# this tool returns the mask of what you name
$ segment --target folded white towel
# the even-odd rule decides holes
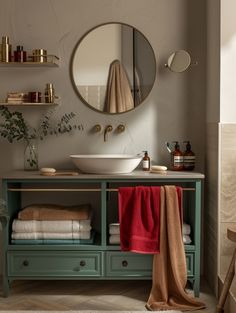
[[[85,231],[83,232],[79,232],[75,233],[69,232],[64,232],[59,233],[53,232],[33,232],[29,233],[29,232],[24,233],[22,232],[20,233],[12,232],[11,237],[13,239],[90,239],[91,233],[90,231],[86,232]]]
[[[109,243],[112,244],[120,244],[120,237],[119,233],[118,235],[116,234],[112,234],[114,235],[110,235],[109,238]],[[192,241],[189,235],[183,235],[183,243],[186,244],[190,244]]]
[[[183,223],[183,226],[182,231],[184,235],[190,235],[191,231],[191,226],[189,224]]]
[[[112,244],[120,244],[120,235],[119,235],[114,234],[113,236],[112,234],[109,238],[109,243]]]
[[[186,244],[190,244],[192,241],[189,235],[183,235],[183,243]]]
[[[118,223],[112,223],[110,224],[109,225],[109,234],[113,235],[120,234],[120,224]]]
[[[31,232],[52,232],[61,233],[69,232],[69,233],[73,232],[90,231],[91,229],[91,220],[79,220],[81,221],[73,220],[69,220],[49,221],[27,220],[23,220],[15,219],[12,224],[12,228],[14,232],[22,232],[26,233]]]

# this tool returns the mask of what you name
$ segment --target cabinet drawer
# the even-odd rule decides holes
[[[152,255],[148,255],[125,252],[107,252],[106,255],[106,275],[109,276],[134,276],[132,277],[138,276],[142,277],[143,276],[147,277],[151,277],[152,273],[152,261],[153,257]]]
[[[186,252],[186,260],[187,272],[187,276],[189,277],[194,276],[194,253],[192,252],[193,253]]]
[[[36,251],[32,252],[26,251],[10,251],[7,256],[8,262],[8,275],[11,276],[60,276],[98,276],[102,275],[102,252],[78,252]]]

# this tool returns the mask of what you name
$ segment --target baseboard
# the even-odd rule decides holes
[[[230,290],[228,295],[227,298],[224,308],[224,313],[235,313],[236,311],[236,294]],[[222,278],[218,277],[218,284],[219,296],[223,286],[223,282]]]

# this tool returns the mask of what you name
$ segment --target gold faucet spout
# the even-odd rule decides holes
[[[108,137],[108,132],[111,132],[113,129],[112,125],[107,125],[104,131],[104,142],[106,142]]]

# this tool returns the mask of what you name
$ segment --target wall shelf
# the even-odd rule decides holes
[[[21,104],[17,103],[14,103],[0,102],[0,106],[8,106],[8,107],[12,106],[17,107],[15,106],[24,107],[30,107],[37,106],[35,107],[44,106],[55,106],[59,104],[57,103],[19,103]]]
[[[0,62],[0,67],[21,67],[59,67],[58,61],[59,63],[59,59],[57,56],[53,55],[47,55],[47,62],[35,62],[31,61],[21,62]]]

